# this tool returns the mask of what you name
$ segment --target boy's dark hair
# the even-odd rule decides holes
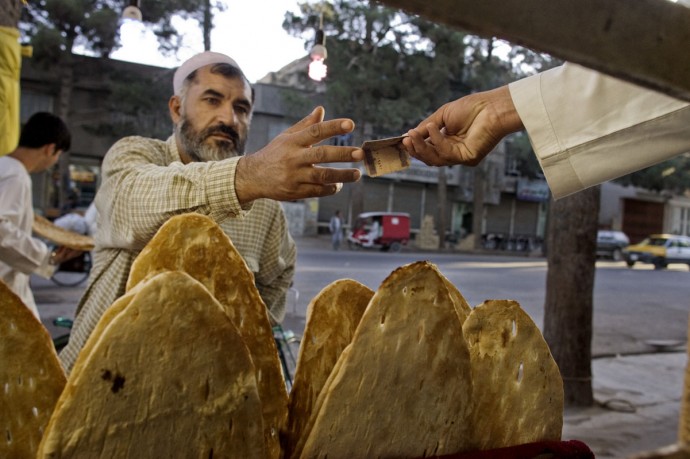
[[[31,116],[23,128],[19,140],[19,146],[29,148],[39,148],[45,145],[54,143],[57,150],[68,151],[71,144],[71,134],[63,120],[57,116],[47,112],[38,112]]]

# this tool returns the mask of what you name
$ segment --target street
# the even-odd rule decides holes
[[[399,253],[368,251],[331,250],[327,238],[305,238],[297,238],[298,259],[293,291],[289,294],[284,328],[302,334],[308,302],[324,287],[337,279],[352,278],[375,290],[394,269],[411,262],[425,260],[435,263],[440,270],[460,291],[472,307],[487,299],[512,299],[518,301],[539,327],[543,326],[543,314],[546,271],[546,260],[542,258],[513,256],[403,251]],[[655,271],[648,265],[636,265],[634,269],[627,268],[623,262],[598,261],[595,280],[593,356],[650,352],[654,350],[647,342],[651,340],[675,341],[681,344],[686,341],[690,301],[690,272],[686,265],[670,265],[667,270]],[[86,286],[86,282],[76,287],[60,287],[49,281],[34,276],[32,286],[43,321],[54,336],[65,331],[54,327],[51,320],[58,316],[73,317],[78,301]]]
[[[375,290],[394,269],[411,262],[425,260],[435,263],[440,270],[460,291],[472,307],[488,299],[512,299],[518,301],[539,327],[542,328],[546,275],[546,259],[539,258],[493,255],[475,255],[455,253],[423,253],[413,252],[389,253],[374,251],[332,251],[328,244],[306,240],[298,242],[299,250],[295,286],[299,292],[299,300],[296,305],[287,304],[289,327],[301,328],[299,319],[305,316],[307,304],[324,286],[337,279],[348,278],[354,279]],[[637,265],[631,270],[624,263],[600,260],[597,264],[594,298],[594,325],[593,356],[617,354],[642,353],[652,350],[647,340],[664,340],[685,342],[690,308],[690,271],[686,265],[670,265],[667,270],[656,271],[649,265]]]

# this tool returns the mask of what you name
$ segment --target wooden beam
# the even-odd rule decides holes
[[[572,62],[690,101],[690,8],[665,0],[380,0],[381,3],[419,15],[436,22],[463,29],[484,37],[497,37]]]

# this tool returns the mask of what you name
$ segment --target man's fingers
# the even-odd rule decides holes
[[[292,133],[299,132],[306,129],[315,124],[322,122],[325,114],[324,108],[318,105],[311,113],[295,124],[283,132],[288,133]]]
[[[426,148],[427,144],[425,140],[425,136],[428,135],[428,131],[423,134],[416,130],[410,130],[407,137],[403,139],[403,144],[409,149],[407,150],[412,150],[411,153],[416,152],[421,152]]]
[[[299,144],[306,146],[314,145],[324,140],[334,136],[350,133],[354,128],[354,124],[352,120],[346,119],[334,119],[313,124],[298,132],[293,132],[297,135],[296,139]]]
[[[313,167],[306,182],[316,184],[333,184],[342,187],[342,183],[347,183],[354,182],[360,179],[362,173],[357,169],[350,168],[346,169],[321,167]]]
[[[354,147],[341,147],[322,145],[307,149],[301,159],[308,164],[340,163],[345,162],[356,162],[361,161],[364,157],[364,153],[361,149]]]

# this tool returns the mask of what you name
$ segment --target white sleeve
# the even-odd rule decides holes
[[[22,187],[10,179],[6,179],[4,185],[0,190],[0,259],[11,268],[26,274],[36,272],[44,276],[52,273],[51,268],[48,262],[51,252],[45,243],[33,237],[14,223],[27,209],[23,209],[24,201],[21,191]]]
[[[554,196],[558,198],[650,166],[690,150],[690,104],[680,100],[602,74],[573,64],[565,65],[510,84],[511,95]]]

